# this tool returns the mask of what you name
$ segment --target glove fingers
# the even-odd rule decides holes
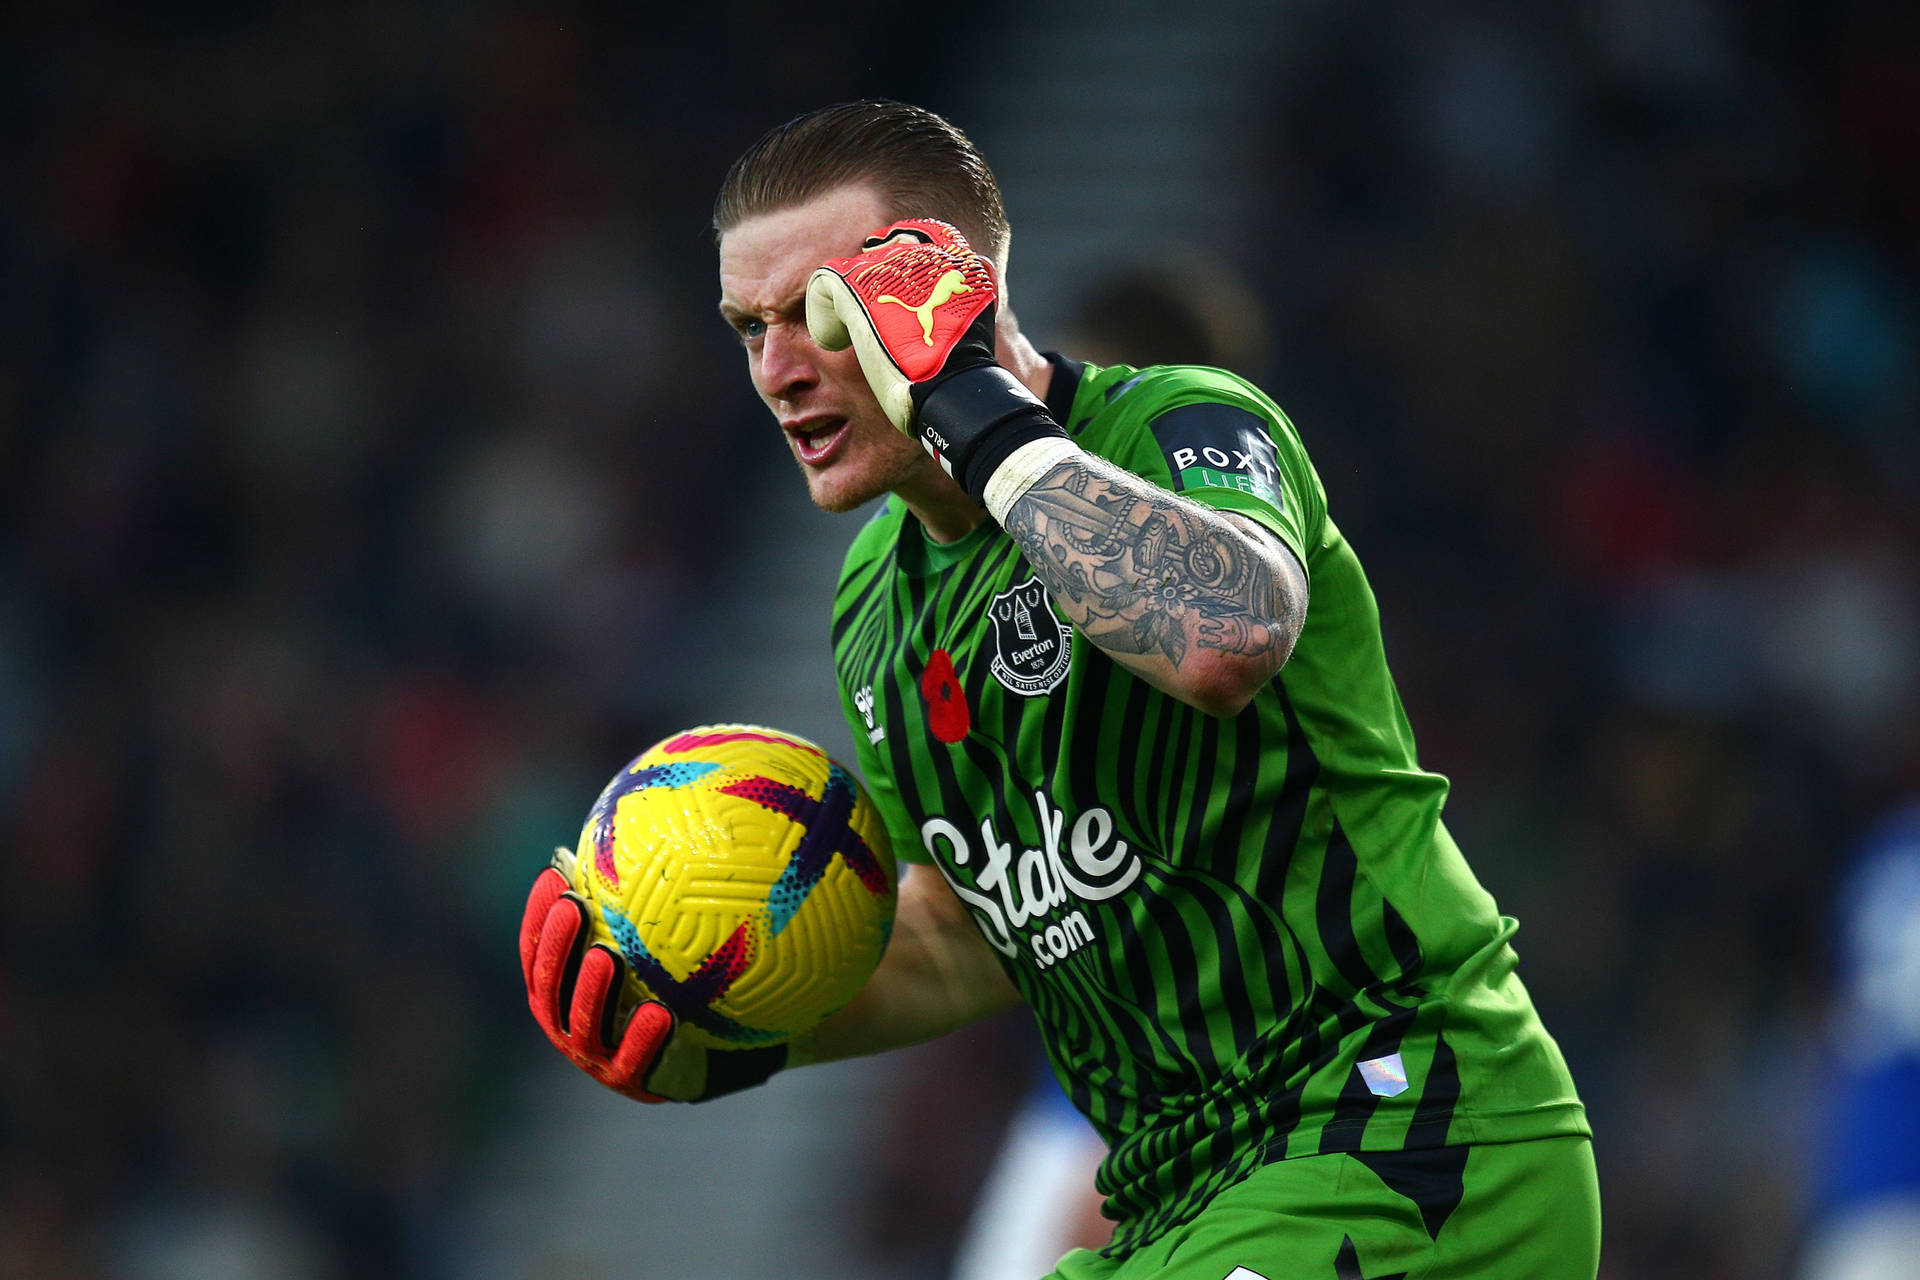
[[[528,985],[529,1002],[535,1017],[551,1037],[564,1036],[568,1024],[562,1021],[563,1011],[570,990],[577,985],[575,974],[580,963],[579,944],[585,929],[585,906],[572,894],[567,892],[554,901],[541,928]]]
[[[570,1036],[578,1047],[604,1059],[612,1053],[615,1040],[612,1031],[617,1020],[619,998],[625,967],[624,961],[608,945],[597,943],[587,948],[573,991],[569,1020]]]
[[[519,949],[524,981],[530,991],[533,985],[535,955],[548,914],[554,903],[568,891],[568,883],[559,871],[549,867],[541,871],[534,881],[523,915],[519,935]]]
[[[657,1060],[668,1037],[674,1029],[674,1017],[664,1004],[649,1000],[641,1004],[630,1020],[612,1060],[612,1073],[615,1078],[640,1083]]]
[[[842,315],[851,317],[861,305],[857,297],[837,272],[827,268],[815,269],[809,280],[806,298],[806,318],[809,331],[814,341],[826,351],[842,351],[852,343],[848,322]]]
[[[674,1029],[674,1017],[664,1004],[650,1000],[642,1003],[631,1018],[613,1059],[616,1070],[624,1074],[637,1076],[650,1066],[667,1037]]]

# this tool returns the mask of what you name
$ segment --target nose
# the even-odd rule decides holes
[[[761,346],[755,380],[762,394],[772,399],[789,400],[818,384],[819,373],[814,361],[818,350],[804,326],[792,323],[776,323],[768,327]]]

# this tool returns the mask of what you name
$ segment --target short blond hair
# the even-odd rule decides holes
[[[1011,233],[997,182],[981,154],[965,134],[942,117],[923,108],[888,100],[865,100],[815,109],[767,132],[733,163],[721,184],[712,215],[716,238],[750,217],[800,205],[838,187],[863,182],[873,185],[893,217],[935,217],[954,223],[981,252],[1003,265]]]

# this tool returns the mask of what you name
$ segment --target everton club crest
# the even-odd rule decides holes
[[[1048,602],[1045,588],[1036,575],[994,597],[988,609],[994,626],[994,651],[990,670],[1008,690],[1028,697],[1048,693],[1060,684],[1070,667],[1072,629],[1062,624]]]

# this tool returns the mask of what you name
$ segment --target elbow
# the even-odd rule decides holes
[[[1237,716],[1249,706],[1257,689],[1243,691],[1197,692],[1185,700],[1194,707],[1207,715],[1223,719],[1231,719]]]
[[[1241,714],[1263,688],[1274,680],[1291,656],[1300,631],[1298,622],[1274,621],[1252,629],[1242,629],[1235,637],[1241,641],[1201,650],[1188,670],[1187,688],[1178,695],[1199,710],[1217,717],[1230,718]]]
[[[1244,711],[1260,691],[1277,676],[1289,653],[1268,651],[1261,654],[1210,653],[1207,661],[1196,664],[1179,696],[1190,705],[1211,716],[1230,719]]]

